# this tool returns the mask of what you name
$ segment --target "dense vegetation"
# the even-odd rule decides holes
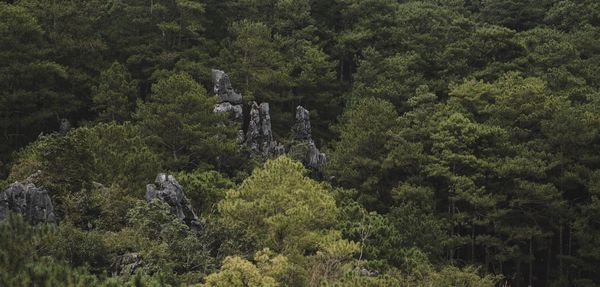
[[[108,1],[96,0],[2,0],[0,6],[0,189],[41,169],[43,173],[35,183],[50,190],[60,224],[31,226],[16,214],[0,224],[0,286],[181,286],[495,286],[600,286],[600,3],[595,0],[149,0]],[[302,164],[286,156],[270,159],[248,157],[223,115],[213,113],[211,67],[225,70],[246,101],[270,102],[275,135],[288,139],[296,104],[310,109],[315,140],[328,156],[323,182],[309,178]],[[144,201],[144,186],[165,170],[179,179],[203,226],[197,234],[171,214],[165,203]],[[135,252],[144,262],[133,274],[115,271],[117,261]],[[74,128],[63,134],[56,132],[62,119],[69,119]]]

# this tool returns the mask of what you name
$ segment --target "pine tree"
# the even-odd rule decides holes
[[[98,112],[97,121],[115,121],[120,123],[131,118],[135,108],[135,103],[137,96],[137,88],[136,82],[131,79],[131,75],[127,71],[126,67],[115,61],[109,68],[101,73],[99,80],[100,84],[92,89],[92,98],[95,105],[94,109]]]
[[[219,156],[234,152],[236,146],[235,131],[222,123],[226,120],[226,115],[212,112],[215,99],[207,97],[205,89],[186,74],[180,73],[161,80],[153,86],[151,95],[147,102],[138,104],[138,110],[135,117],[139,122],[143,133],[154,149],[168,158],[167,165],[174,169],[198,167],[204,168],[215,167],[219,165]]]

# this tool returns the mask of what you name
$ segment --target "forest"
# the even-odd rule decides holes
[[[261,286],[556,287],[600,287],[600,3],[596,0],[43,0],[0,0],[0,286],[30,287],[137,286],[257,287]]]

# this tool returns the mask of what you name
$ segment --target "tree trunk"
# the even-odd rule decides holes
[[[550,280],[551,259],[552,257],[552,246],[553,236],[552,236],[549,238],[547,254],[546,271],[545,285],[547,286]]]
[[[473,264],[475,261],[475,224],[476,223],[472,222],[471,231],[471,263]]]
[[[485,271],[488,272],[490,271],[489,264],[490,266],[489,261],[489,249],[486,245],[485,248]]]
[[[520,287],[523,280],[522,281],[521,270],[521,259],[518,259],[517,265],[516,268],[516,274],[515,279],[516,283],[516,287]]]
[[[561,276],[564,274],[563,271],[563,258],[562,258],[564,254],[563,253],[563,226],[561,223],[559,231],[559,272]]]
[[[569,234],[568,245],[568,255],[569,257],[572,256],[572,229],[570,224],[569,226],[569,231],[568,229]],[[570,277],[570,269],[567,265],[566,275],[567,281]]]
[[[534,285],[532,284],[533,276],[533,237],[530,237],[529,244],[529,271],[528,286],[531,287]]]

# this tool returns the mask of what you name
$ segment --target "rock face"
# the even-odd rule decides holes
[[[302,106],[297,106],[296,111],[296,122],[293,128],[294,135],[294,139],[299,140],[310,140],[311,138],[310,112]]]
[[[300,146],[304,146],[302,149],[305,153],[302,159],[303,164],[311,171],[311,178],[319,179],[322,177],[319,168],[322,164],[325,164],[327,159],[325,154],[320,152],[312,138],[310,119],[310,112],[302,106],[298,106],[296,109],[296,122],[293,128],[294,140],[300,142]]]
[[[112,275],[115,276],[126,275],[130,275],[135,274],[136,270],[143,267],[144,263],[138,253],[127,253],[117,258],[117,260],[114,264],[112,270],[113,268]]]
[[[219,97],[219,103],[228,102],[232,104],[242,104],[242,96],[234,91],[229,78],[227,74],[224,71],[212,69],[212,74],[214,86],[214,90],[215,94]]]
[[[250,118],[245,139],[245,143],[253,153],[267,157],[273,155],[277,156],[285,153],[285,148],[274,140],[271,125],[270,109],[268,103],[262,103],[259,105],[255,102],[251,102]]]
[[[235,121],[240,123],[243,122],[243,112],[242,105],[233,105],[229,102],[226,102],[215,105],[213,111],[219,113],[229,113],[231,120]]]
[[[9,212],[13,212],[21,214],[26,220],[33,224],[44,223],[55,223],[56,221],[52,202],[47,190],[42,188],[36,187],[29,179],[22,182],[16,182],[10,185],[7,189],[0,193],[0,221],[4,220],[8,215]]]
[[[68,133],[71,129],[72,126],[69,120],[64,118],[62,119],[60,119],[59,128],[59,133],[64,134]]]
[[[317,147],[316,146],[313,140],[312,139],[307,142],[308,148],[308,152],[307,152],[305,164],[307,167],[316,169],[321,165],[326,163],[327,162],[327,158],[325,153],[321,153]]]
[[[258,104],[250,101],[249,106],[250,110],[249,114],[248,125],[245,133],[240,129],[240,142],[243,142],[251,151],[251,156],[271,157],[286,154],[286,148],[274,139],[271,126],[271,120],[269,104],[265,103]],[[302,161],[306,167],[310,169],[313,178],[320,178],[319,167],[326,162],[326,157],[324,153],[321,153],[312,139],[310,117],[310,111],[299,105],[296,109],[296,121],[293,127],[293,134],[291,147],[289,148],[294,157]],[[212,75],[214,86],[214,92],[218,98],[218,103],[213,110],[216,112],[229,113],[234,121],[240,123],[244,123],[242,104],[242,96],[234,91],[228,76],[223,71],[217,70],[212,70]]]
[[[156,177],[155,184],[148,184],[146,187],[146,200],[150,201],[156,198],[168,204],[171,208],[171,212],[179,218],[193,230],[197,231],[199,227],[198,218],[192,209],[189,201],[185,196],[183,192],[182,187],[172,175],[168,175],[161,173]]]
[[[214,112],[224,112],[229,113],[232,120],[239,123],[243,123],[242,95],[235,92],[232,86],[229,78],[227,74],[220,70],[212,69],[212,77],[214,88],[214,92],[218,98],[217,103],[214,108]]]

